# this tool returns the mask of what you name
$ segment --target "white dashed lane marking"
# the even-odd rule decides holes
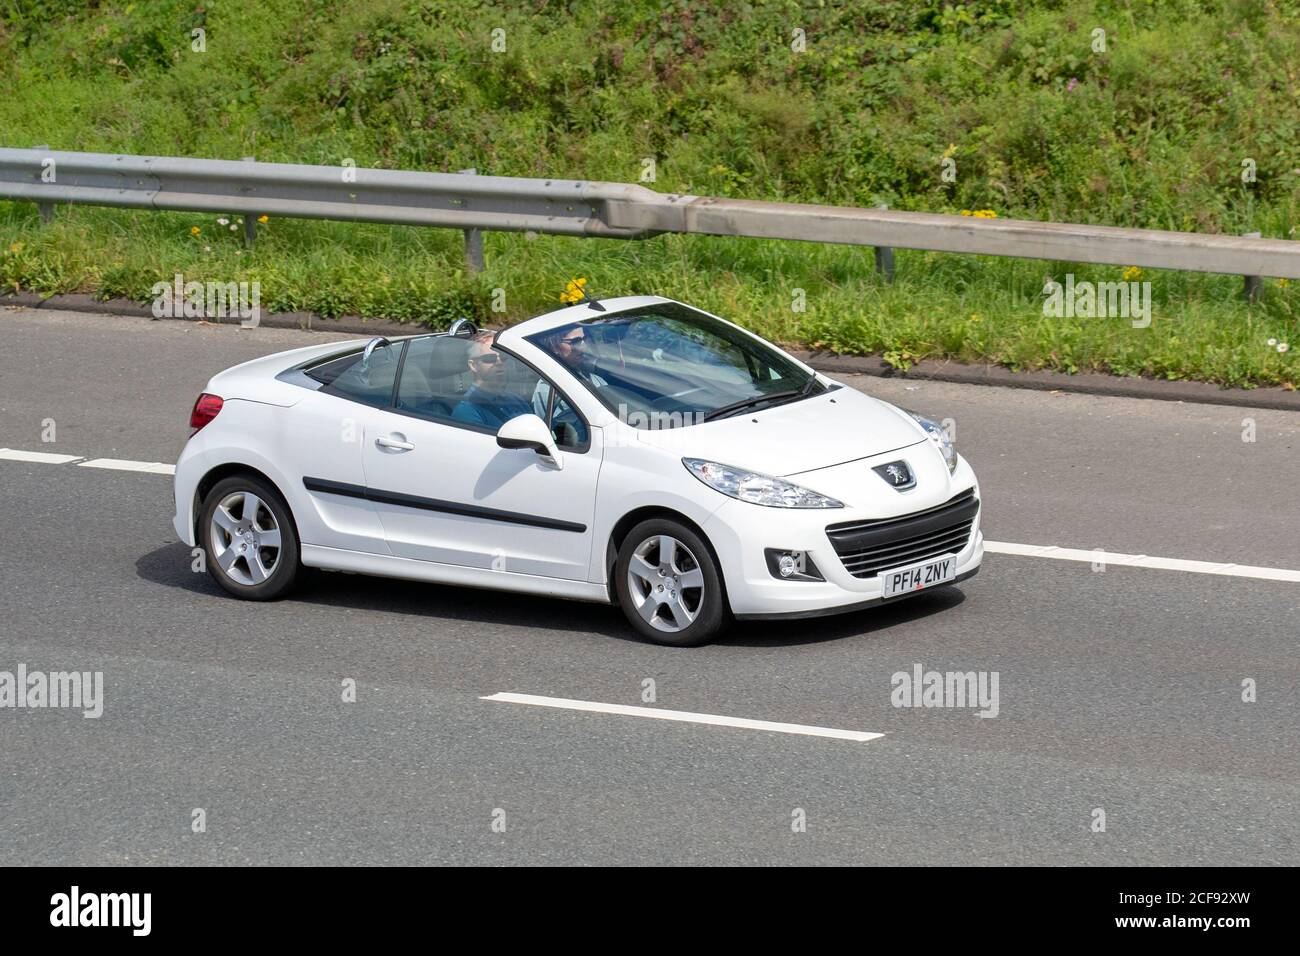
[[[805,725],[671,710],[511,693],[500,693],[479,698],[486,701],[502,702],[595,713],[637,717],[718,726],[866,742],[880,738],[884,734]]]
[[[6,460],[45,464],[58,464],[77,463],[79,467],[85,467],[143,473],[174,475],[175,466],[166,463],[104,458],[87,459],[85,456],[26,451],[6,448],[0,448],[0,460]]]
[[[174,475],[176,466],[162,463],[101,458],[78,462],[79,467],[84,467],[158,474]]]
[[[22,451],[0,447],[0,459],[35,463],[54,464],[61,464],[80,460],[81,456]]]
[[[1300,583],[1300,570],[1229,563],[1181,559],[1042,545],[1035,545],[985,540],[985,552],[1023,557],[1091,563],[1100,562],[1108,566],[1132,567]],[[0,448],[0,460],[47,464],[65,464],[74,462],[83,467],[174,476],[175,466],[170,464],[106,458],[86,459],[82,456]],[[658,714],[671,712],[653,711]]]
[[[1108,566],[1123,566],[1292,582],[1300,582],[1300,570],[1190,560],[1110,552],[1102,550],[1087,550],[991,541],[985,540],[985,552],[1019,556],[1091,563],[1098,562]]]

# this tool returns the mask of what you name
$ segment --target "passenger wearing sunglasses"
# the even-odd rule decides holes
[[[452,418],[460,422],[496,430],[507,421],[518,416],[531,413],[533,409],[524,399],[506,390],[507,371],[503,356],[492,348],[493,333],[476,335],[471,342],[468,363],[474,383],[452,412]]]

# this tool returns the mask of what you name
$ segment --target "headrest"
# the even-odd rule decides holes
[[[432,378],[437,379],[468,373],[468,360],[471,341],[463,338],[445,336],[437,338],[432,341],[429,369],[429,374]]]

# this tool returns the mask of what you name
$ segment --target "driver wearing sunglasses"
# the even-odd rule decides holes
[[[533,409],[527,401],[507,390],[507,370],[503,356],[492,348],[493,332],[477,334],[471,341],[467,365],[473,377],[473,384],[452,412],[452,418],[459,422],[496,430],[507,421],[518,416],[531,413]]]
[[[601,388],[608,383],[594,372],[595,358],[590,354],[588,337],[581,325],[569,325],[552,333],[545,339],[547,348],[568,371],[595,388]],[[538,382],[533,394],[533,411],[541,420],[546,420],[546,404],[550,397],[550,385],[544,380]],[[552,428],[566,420],[577,426],[581,424],[576,412],[570,408],[550,423]]]
[[[570,326],[555,333],[550,339],[551,353],[576,376],[592,384],[604,386],[605,381],[593,372],[595,361],[589,350],[589,342],[584,329],[580,326]]]

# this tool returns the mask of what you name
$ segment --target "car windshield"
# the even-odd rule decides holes
[[[655,429],[681,427],[783,404],[826,390],[817,378],[771,347],[733,327],[699,311],[677,304],[664,304],[582,321],[526,337],[565,366],[612,412],[634,428]]]

